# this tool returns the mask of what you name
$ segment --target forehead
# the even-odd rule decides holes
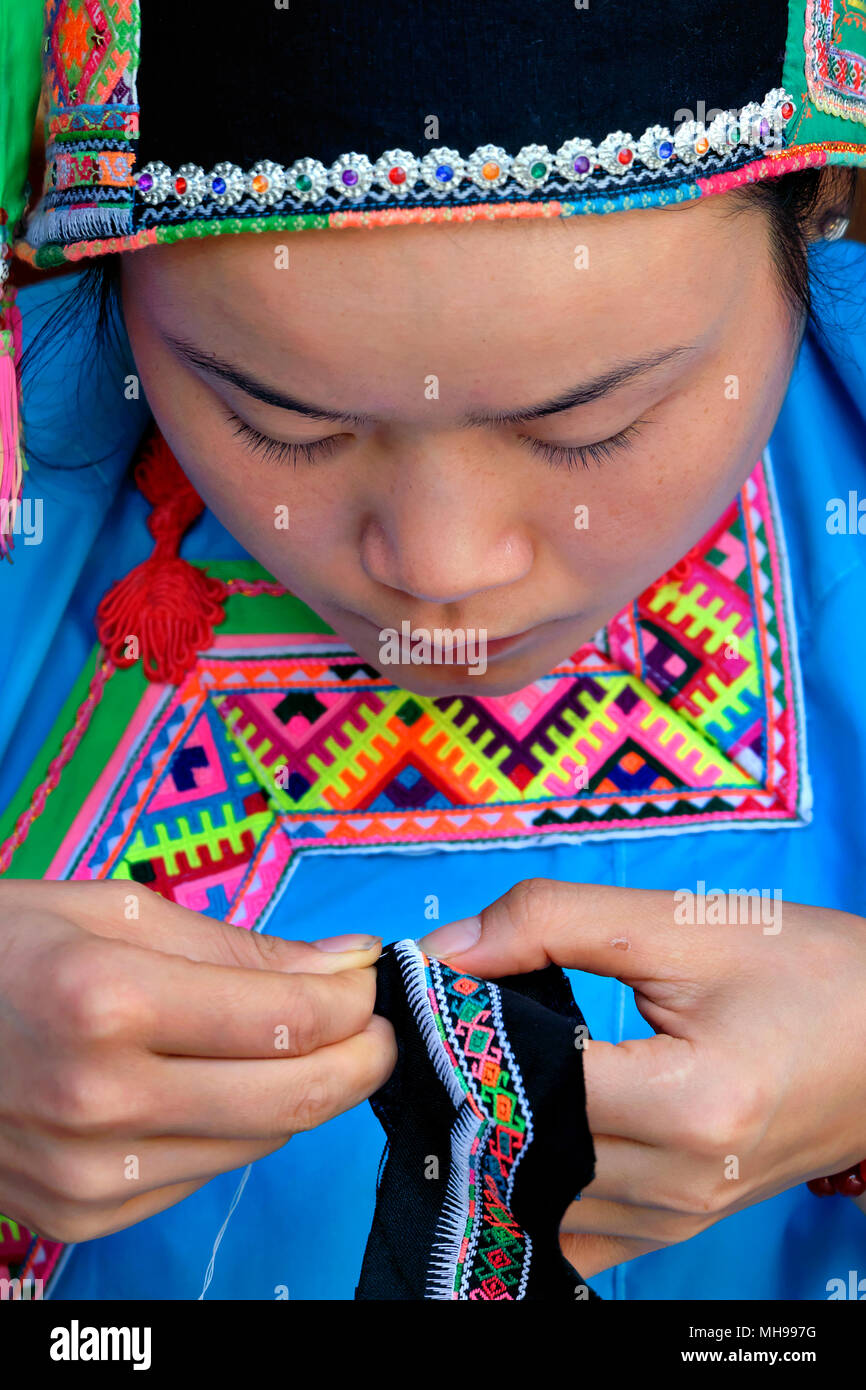
[[[724,216],[716,198],[674,209],[504,222],[228,236],[143,250],[124,258],[124,281],[154,326],[242,364],[267,380],[284,381],[322,403],[371,410],[370,394],[416,390],[431,373],[445,379],[463,403],[491,399],[491,379],[499,397],[545,395],[567,357],[569,379],[603,369],[616,360],[711,335],[739,293],[750,293],[750,278],[767,258],[762,219],[755,214]]]

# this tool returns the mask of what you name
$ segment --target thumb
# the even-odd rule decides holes
[[[626,889],[531,878],[520,882],[476,916],[444,925],[419,940],[421,951],[484,978],[535,971],[552,962],[566,968],[576,968],[636,985],[656,979],[704,976],[716,949],[703,934],[677,924],[673,892]]]
[[[630,1237],[622,1237],[599,1234],[583,1234],[560,1231],[560,1247],[564,1255],[584,1279],[590,1278],[616,1265],[630,1260],[659,1248],[662,1243]]]
[[[19,880],[8,883],[16,891],[15,905],[57,914],[92,934],[195,961],[240,968],[297,973],[334,973],[352,968],[363,968],[374,964],[381,951],[381,939],[364,933],[356,937],[338,937],[319,946],[253,931],[189,910],[130,880],[106,880],[82,882]],[[3,906],[5,885],[0,885],[0,910]]]

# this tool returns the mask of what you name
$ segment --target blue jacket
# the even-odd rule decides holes
[[[815,290],[830,346],[809,330],[768,450],[778,493],[791,577],[814,807],[808,827],[701,831],[687,838],[649,833],[598,841],[463,853],[312,856],[302,860],[269,931],[312,940],[375,920],[386,941],[429,930],[424,901],[435,890],[442,922],[469,914],[522,878],[534,876],[644,888],[673,888],[691,879],[696,861],[706,882],[773,883],[787,899],[866,914],[866,824],[859,788],[866,775],[861,683],[866,687],[864,539],[858,532],[827,530],[830,500],[866,495],[866,248],[839,242],[813,252],[833,291]],[[92,345],[73,327],[28,392],[29,496],[45,498],[40,544],[16,537],[14,569],[0,569],[4,716],[0,733],[0,809],[15,792],[92,647],[94,608],[111,582],[150,552],[145,503],[123,475],[147,419],[146,405],[124,395],[125,376],[134,370],[126,343],[121,364],[91,359]],[[352,1298],[372,1215],[383,1134],[366,1104],[255,1163],[217,1251],[208,1299]],[[866,1277],[866,1219],[848,1200],[817,1200],[801,1186],[725,1219],[690,1241],[607,1271],[590,1282],[606,1298],[826,1299],[833,1280]],[[197,1298],[242,1171],[221,1175],[180,1204],[127,1230],[71,1249],[57,1284],[55,1298]],[[627,987],[581,973],[575,991],[594,1035],[614,1041],[650,1034]],[[26,341],[71,291],[74,276],[39,284],[20,294]],[[245,552],[208,513],[183,542],[189,558],[235,559]],[[95,452],[102,458],[96,468],[79,468]],[[37,517],[23,518],[35,538]]]

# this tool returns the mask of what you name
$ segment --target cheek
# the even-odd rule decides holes
[[[626,601],[672,565],[707,532],[749,476],[771,432],[785,388],[784,379],[764,381],[760,391],[726,397],[723,378],[715,373],[711,383],[671,404],[662,417],[648,425],[632,449],[597,467],[572,472],[559,485],[555,502],[537,513],[537,519],[575,583],[609,596],[608,602]]]
[[[226,442],[225,432],[211,430],[210,447],[191,452],[180,442],[181,454],[171,439],[181,465],[209,508],[244,548],[281,582],[298,593],[323,595],[338,566],[338,557],[347,554],[351,520],[345,500],[335,500],[333,484],[329,484],[325,475],[313,477],[315,470],[301,464],[296,471],[290,464],[267,464],[247,454],[241,445]]]
[[[183,369],[146,332],[133,313],[128,316],[128,330],[141,383],[158,426],[186,474],[209,509],[249,553],[291,588],[302,575],[315,575],[339,549],[338,538],[351,523],[348,502],[342,496],[337,503],[324,471],[317,475],[309,468],[264,463],[234,440],[222,406],[195,375]]]
[[[759,459],[771,433],[788,386],[791,361],[791,329],[784,310],[774,297],[754,298],[748,327],[738,319],[693,384],[668,402],[658,424],[648,427],[644,442],[635,453],[633,467],[626,456],[610,498],[610,536],[615,548],[627,543],[635,557],[644,556],[658,574],[677,559],[708,530],[743,485]]]

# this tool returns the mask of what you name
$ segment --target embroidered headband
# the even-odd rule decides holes
[[[38,266],[187,237],[251,230],[294,230],[522,216],[565,216],[676,204],[811,164],[866,163],[866,0],[766,0],[753,8],[725,0],[684,8],[678,0],[642,7],[629,0],[463,1],[459,6],[432,6],[421,0],[331,0],[324,6],[262,4],[222,19],[203,20],[200,8],[153,0],[46,0],[42,51],[46,160],[44,191],[16,250]]]

